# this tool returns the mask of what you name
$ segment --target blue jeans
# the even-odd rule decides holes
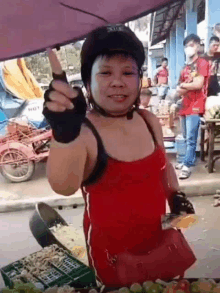
[[[198,115],[189,115],[185,116],[180,117],[182,132],[184,139],[185,137],[186,143],[186,150],[185,157],[183,161],[183,164],[188,167],[194,166],[195,165],[196,157],[196,151],[198,134],[200,123],[200,116]]]
[[[161,86],[157,87],[157,91],[159,99],[162,100],[163,99],[164,100],[166,96],[169,89],[168,85],[166,86]]]

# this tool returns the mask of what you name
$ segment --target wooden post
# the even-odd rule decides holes
[[[202,126],[201,128],[201,134],[200,149],[200,157],[201,161],[204,161],[205,159],[204,144],[205,130]]]
[[[214,147],[214,134],[215,126],[215,122],[208,123],[209,125],[208,124],[209,138],[209,142],[208,159],[208,171],[209,173],[213,173],[213,163]]]

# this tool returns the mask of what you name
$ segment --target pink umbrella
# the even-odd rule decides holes
[[[0,12],[0,38],[1,42],[0,51],[0,61],[29,55],[44,51],[48,47],[54,47],[77,41],[83,38],[92,30],[107,23],[122,23],[139,18],[166,5],[171,2],[176,2],[173,0],[2,0]]]

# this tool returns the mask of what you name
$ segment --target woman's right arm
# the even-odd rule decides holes
[[[85,144],[81,136],[80,136],[72,142],[66,144],[60,143],[54,140],[51,142],[50,151],[47,164],[47,177],[52,189],[59,194],[68,196],[74,194],[80,187],[83,180],[84,172],[87,156],[87,149]]]
[[[87,150],[84,137],[81,133],[81,129],[86,113],[86,101],[80,88],[73,88],[68,84],[66,76],[62,69],[58,59],[53,51],[50,49],[48,53],[54,79],[50,85],[49,89],[44,94],[45,101],[43,113],[52,129],[53,137],[51,144],[47,166],[47,174],[49,182],[53,190],[58,193],[64,195],[70,195],[76,192],[82,183],[85,166],[87,158]]]

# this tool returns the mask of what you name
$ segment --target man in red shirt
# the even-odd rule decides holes
[[[204,114],[205,110],[205,102],[207,97],[207,93],[209,73],[209,63],[204,59],[198,56],[200,45],[200,39],[196,34],[191,34],[185,38],[184,43],[184,49],[186,56],[186,64],[182,71],[180,75],[179,84],[177,88],[178,95],[182,97],[182,102],[181,107],[179,113],[181,120],[182,133],[186,141],[186,150],[185,157],[182,163],[176,164],[176,169],[182,170],[179,179],[185,179],[189,177],[191,173],[191,167],[195,165],[196,155],[196,150],[199,126],[200,124],[200,117]]]
[[[168,78],[169,74],[168,67],[168,59],[163,57],[161,66],[156,69],[155,75],[154,79],[156,84],[157,84],[158,94],[160,100],[165,99],[168,89]]]
[[[216,56],[217,51],[218,52],[220,45],[220,39],[216,36],[212,36],[209,41],[209,48],[207,52],[204,56],[205,59],[209,62],[210,68],[210,76],[209,80],[208,91],[207,96],[217,96],[220,91],[220,87],[218,81],[218,77],[217,75],[219,70],[220,58]]]

